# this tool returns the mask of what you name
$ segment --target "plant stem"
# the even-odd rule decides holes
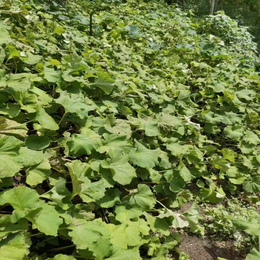
[[[168,210],[168,209],[165,205],[160,202],[161,201],[156,200],[156,202],[162,206],[164,208]]]
[[[91,37],[93,34],[93,18],[94,12],[91,12],[90,15],[89,20],[90,18],[89,25],[89,33]]]
[[[32,237],[39,235],[42,235],[44,233],[41,232],[36,233],[29,236]]]
[[[52,249],[49,251],[57,251],[69,248],[74,247],[76,246],[74,245],[69,245],[67,246],[61,247]]]
[[[65,112],[59,122],[58,124],[59,126],[65,117],[67,113],[68,112]]]

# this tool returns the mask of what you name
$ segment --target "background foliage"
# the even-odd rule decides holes
[[[215,0],[214,12],[220,11],[224,11],[227,15],[234,19],[238,21],[239,25],[246,26],[248,27],[250,33],[254,34],[255,40],[258,44],[258,48],[260,45],[260,30],[259,32],[260,24],[259,18],[260,14],[260,2],[257,0],[235,0],[231,1],[225,0]],[[170,4],[177,4],[185,10],[193,10],[195,14],[201,16],[208,15],[210,12],[210,8],[212,0],[196,0],[198,1],[190,0],[167,0],[166,2]]]

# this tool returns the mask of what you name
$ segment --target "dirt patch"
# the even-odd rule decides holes
[[[225,258],[229,260],[241,260],[245,259],[245,255],[241,255],[240,253],[236,251],[232,241],[214,241],[207,238],[206,239],[198,238],[193,236],[183,235],[182,238],[181,243],[179,248],[181,252],[185,252],[189,255],[191,260],[215,260],[219,257]]]

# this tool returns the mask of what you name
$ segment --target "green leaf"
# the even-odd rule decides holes
[[[21,161],[17,160],[11,156],[7,156],[3,155],[0,154],[0,178],[12,177],[21,170],[22,166],[23,166]]]
[[[0,48],[0,64],[2,64],[4,62],[6,54],[5,55],[5,51],[1,46]],[[1,28],[0,30],[1,32]]]
[[[93,252],[93,256],[95,256],[95,259],[100,260],[107,259],[107,256],[111,255],[112,251],[112,249],[110,241],[108,238],[100,238],[96,243],[92,243],[89,247],[89,250],[86,251],[89,252],[89,251]],[[79,251],[79,254],[83,256],[84,257],[86,257],[85,251]]]
[[[232,221],[234,225],[237,229],[242,230],[251,235],[256,236],[260,236],[260,225],[257,223],[251,223],[242,219],[233,219]]]
[[[88,203],[90,202],[99,200],[105,196],[105,193],[106,189],[111,187],[112,185],[108,183],[105,179],[100,179],[99,181],[91,182],[87,180],[84,183],[81,188],[79,195],[82,199],[84,202]]]
[[[252,177],[244,182],[243,185],[244,190],[248,192],[259,192],[260,190],[260,176],[255,176],[253,177]]]
[[[184,180],[180,175],[178,171],[168,171],[169,176],[170,177],[166,177],[167,179],[169,178],[170,182],[170,187],[169,187],[172,192],[176,193],[180,191],[185,187],[186,183],[186,181],[184,181]]]
[[[5,115],[6,115],[11,118],[13,118],[17,116],[18,116],[18,115],[20,111],[20,106],[17,104],[8,103],[0,107],[0,114]],[[23,125],[24,128],[27,128],[25,127],[27,126]]]
[[[159,215],[158,214],[158,218],[166,218],[173,217],[173,219],[171,223],[171,226],[175,228],[182,228],[187,227],[189,226],[189,222],[186,220],[184,216],[178,213],[174,212],[171,210],[167,209],[163,209]]]
[[[52,189],[45,193],[40,196],[40,197],[48,199],[55,202],[58,205],[65,210],[68,209],[68,205],[66,203],[70,201],[72,195],[69,191],[66,186],[66,181],[65,179],[60,177],[55,185]]]
[[[33,151],[28,149],[25,147],[20,148],[23,143],[19,140],[14,137],[3,137],[5,138],[0,138],[0,162],[1,160],[0,168],[1,178],[10,177],[14,176],[21,168],[33,166],[42,162],[44,158],[43,154],[40,152]]]
[[[109,95],[113,90],[114,86],[114,82],[116,82],[111,78],[110,78],[109,74],[105,72],[96,72],[97,78],[97,79],[93,84],[93,85],[98,87],[104,91],[105,93],[105,94]]]
[[[256,94],[255,91],[248,89],[241,89],[243,90],[236,91],[236,94],[238,98],[243,100],[244,98],[247,101],[252,101]]]
[[[157,217],[154,217],[148,214],[145,214],[145,216],[150,227],[153,232],[159,232],[164,235],[167,236],[170,234],[169,229],[169,228],[171,225],[174,218],[173,216],[165,217],[161,218]]]
[[[33,223],[32,227],[37,229],[47,235],[53,236],[57,236],[58,231],[59,227],[63,222],[58,213],[53,206],[47,205],[46,203],[42,202],[37,204],[39,208],[34,210],[29,213],[26,217],[29,220]]]
[[[185,182],[188,182],[192,180],[192,176],[190,172],[186,166],[184,165],[180,165],[178,168],[179,173],[182,178]]]
[[[54,130],[58,130],[59,128],[58,124],[55,121],[50,115],[46,113],[46,112],[42,107],[38,106],[36,109],[36,115],[35,120],[37,120],[44,129]]]
[[[65,113],[74,113],[80,117],[82,119],[86,118],[88,115],[89,106],[88,105],[84,103],[84,99],[82,99],[78,96],[80,95],[72,94],[69,95],[69,94],[63,91],[64,92],[60,92],[60,97],[54,101],[56,101],[56,103],[60,104],[64,107],[65,111]]]
[[[70,229],[69,235],[72,239],[73,243],[76,245],[77,249],[83,249],[81,250],[87,249],[92,250],[92,247],[96,248],[95,245],[101,239],[107,239],[110,237],[110,233],[108,229],[106,228],[104,223],[103,223],[99,220],[95,220],[93,221],[89,221],[84,224],[77,226],[71,226]]]
[[[6,238],[0,241],[0,249],[1,247],[0,254],[0,259],[3,260],[17,260],[26,259],[28,254],[29,254],[29,248],[31,244],[31,242],[29,238],[24,234],[20,233],[16,234],[14,234],[10,235]]]
[[[14,92],[19,92],[28,91],[31,87],[30,76],[32,76],[28,73],[20,73],[18,74],[10,74],[8,79],[7,82],[8,87],[12,88]]]
[[[246,257],[246,260],[259,260],[260,258],[260,252],[258,252],[254,247]]]
[[[121,259],[128,260],[133,260],[133,259],[137,260],[141,260],[142,258],[140,256],[138,248],[134,247],[136,248],[130,249],[125,250],[121,248],[114,249],[113,254],[111,257],[107,258],[107,260],[123,260]]]
[[[104,197],[106,189],[111,187],[112,185],[107,182],[104,178],[97,181],[91,182],[91,180],[86,176],[91,173],[91,169],[88,164],[81,163],[80,161],[76,160],[71,163],[66,164],[67,168],[68,167],[72,182],[73,190],[72,196],[79,195],[82,199],[83,201],[88,203],[94,201],[99,200]]]
[[[20,52],[17,50],[15,46],[10,45],[6,46],[8,47],[8,51],[9,55],[8,56],[8,60],[12,59],[13,58],[20,58],[21,56]]]
[[[216,188],[216,190],[215,191],[213,187],[207,188],[202,187],[200,191],[201,197],[206,201],[213,203],[217,203],[223,201],[225,194],[222,188]]]
[[[54,28],[53,34],[54,33],[61,35],[66,31],[63,27],[57,26]]]
[[[18,157],[25,167],[29,167],[34,166],[41,163],[45,158],[45,157],[43,153],[44,152],[31,150],[26,147],[22,147],[19,151],[19,155]]]
[[[38,55],[35,55],[29,52],[26,52],[26,57],[21,59],[23,60],[23,62],[27,64],[32,65],[36,64],[42,60],[42,56]]]
[[[95,140],[90,137],[92,136],[89,136],[81,134],[73,134],[71,139],[68,141],[67,142],[67,146],[71,155],[77,157],[84,155],[89,155],[99,147],[99,143]]]
[[[75,260],[77,259],[72,256],[61,254],[56,255],[54,258],[47,258],[47,260]]]
[[[200,215],[200,209],[196,202],[193,202],[189,209],[184,213],[182,214],[189,223],[189,226],[191,230],[191,232],[198,232],[203,235],[204,235],[204,227],[200,225],[200,221],[202,218]]]
[[[61,77],[61,73],[60,71],[56,71],[54,68],[48,67],[46,64],[44,67],[44,77],[48,82],[53,83],[58,83],[60,81]]]
[[[23,142],[18,139],[14,137],[3,137],[1,138],[0,139],[0,155],[17,155],[20,148],[23,144]]]
[[[1,26],[1,23],[0,25],[0,34],[1,36],[0,41],[0,45],[8,43],[11,41],[11,38],[8,31],[4,28]]]
[[[158,162],[158,155],[159,157],[158,151],[148,149],[140,143],[136,141],[136,150],[132,150],[129,155],[129,157],[132,163],[135,165],[145,168],[153,168]]]
[[[27,169],[26,170],[26,183],[30,185],[31,186],[35,186],[41,183],[48,178],[48,177],[51,173],[51,167],[49,162],[48,159],[44,159],[40,164],[37,164],[32,166]]]
[[[39,88],[34,87],[31,91],[33,93],[35,98],[37,98],[37,102],[36,103],[43,106],[43,105],[47,105],[51,103],[53,99],[52,98],[48,93]]]
[[[72,196],[74,196],[78,195],[81,191],[82,182],[83,184],[84,182],[84,178],[85,174],[89,167],[88,164],[82,162],[78,160],[75,160],[71,163],[67,163],[66,166],[68,167],[70,176],[71,176],[72,186]]]
[[[129,195],[125,196],[122,201],[126,206],[127,207],[137,207],[144,211],[150,209],[152,209],[156,203],[156,200],[153,194],[148,186],[144,184],[139,184],[137,189],[131,191]]]
[[[48,147],[50,143],[50,139],[46,136],[43,136],[31,135],[26,139],[25,144],[28,148],[35,150],[42,150]]]
[[[114,230],[112,230],[111,239],[111,243],[118,247],[125,249],[127,249],[128,246],[136,246],[140,245],[141,241],[141,237],[140,232],[138,226],[138,222],[134,222],[128,221],[126,225],[119,225],[115,226]]]
[[[158,121],[158,126],[161,128],[171,131],[173,129],[171,128],[175,128],[181,126],[182,126],[181,122],[178,118],[167,113],[162,113],[161,116]]]
[[[132,129],[131,131],[130,123],[126,120],[118,119],[116,119],[116,121],[114,125],[113,126],[106,124],[104,126],[107,131],[114,134],[119,135],[126,135],[128,139],[130,137],[132,133]]]
[[[243,139],[245,142],[256,145],[259,144],[260,140],[258,136],[255,133],[251,131],[246,131],[244,136]]]
[[[130,145],[128,141],[127,143],[127,139],[125,135],[109,134],[105,133],[103,134],[104,140],[102,146],[100,146],[97,150],[98,152],[103,153],[107,152],[108,154],[112,153],[116,151],[121,151],[127,154],[130,150]]]
[[[187,145],[182,145],[178,143],[171,143],[166,145],[167,151],[168,149],[171,153],[173,155],[177,157],[181,157],[182,155],[186,154],[188,150],[191,146]]]
[[[25,186],[21,186],[2,192],[0,198],[0,205],[9,204],[15,209],[20,209],[22,210],[28,208],[33,208],[38,207],[39,197],[39,196],[36,191],[29,188]]]
[[[104,197],[96,202],[99,205],[103,208],[110,208],[114,206],[115,204],[120,203],[120,198],[121,192],[117,189],[108,189],[110,190],[106,190],[105,195]]]
[[[127,30],[129,32],[130,36],[134,38],[138,36],[139,34],[139,27],[138,25],[128,26],[129,25],[125,26],[125,30]]]
[[[225,83],[223,82],[215,82],[217,83],[213,82],[216,84],[207,86],[211,88],[215,91],[214,92],[218,93],[223,92],[225,91],[227,87]]]
[[[116,205],[115,212],[116,214],[115,219],[121,223],[126,223],[130,220],[136,221],[136,219],[140,217],[143,213],[141,209],[137,207],[131,208],[127,208],[127,205],[123,205],[121,204],[117,206]]]
[[[125,185],[129,184],[136,175],[135,169],[128,163],[128,156],[126,155],[121,155],[120,151],[118,151],[112,150],[114,151],[110,153],[111,159],[106,160],[108,161],[103,161],[101,164],[102,167],[106,169],[110,169],[112,171],[113,175],[113,180],[123,185]]]
[[[23,167],[23,163],[19,157],[19,152],[21,145],[22,147],[23,142],[14,137],[2,137],[0,140],[0,178],[11,177],[12,177]]]
[[[156,121],[152,118],[147,117],[147,118],[138,119],[140,120],[140,125],[139,129],[145,131],[146,136],[157,136],[159,132],[158,127],[158,122]]]
[[[6,238],[6,236],[12,233],[24,232],[28,230],[28,221],[25,219],[21,219],[16,222],[18,223],[13,223],[11,215],[5,215],[7,216],[2,216],[0,220],[0,237],[1,239]]]

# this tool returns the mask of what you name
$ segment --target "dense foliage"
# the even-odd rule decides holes
[[[106,5],[98,9],[81,1],[71,2],[3,0],[0,4],[0,178],[0,232],[1,242],[0,259],[5,260],[15,259],[50,260],[97,259],[171,259],[180,241],[179,229],[186,229],[199,235],[204,235],[204,227],[200,220],[198,202],[216,203],[243,194],[247,200],[256,203],[260,199],[254,194],[260,191],[260,166],[259,145],[260,77],[254,70],[257,64],[256,45],[247,31],[222,13],[200,20],[175,8],[155,2],[146,3],[133,1],[118,5]],[[260,223],[256,218],[252,223],[242,213],[231,220],[237,231],[244,230],[251,235],[259,235]],[[194,202],[188,211],[181,214],[174,210],[189,201]],[[259,256],[255,249],[251,255]]]
[[[260,14],[260,0],[231,0],[233,1],[227,0],[164,0],[169,4],[176,4],[185,10],[191,10],[197,15],[202,16],[210,14],[212,12],[224,11],[227,15],[234,19],[238,21],[240,25],[247,26],[249,31],[254,35],[255,40],[258,44],[258,49],[260,46],[260,22],[259,18]]]

